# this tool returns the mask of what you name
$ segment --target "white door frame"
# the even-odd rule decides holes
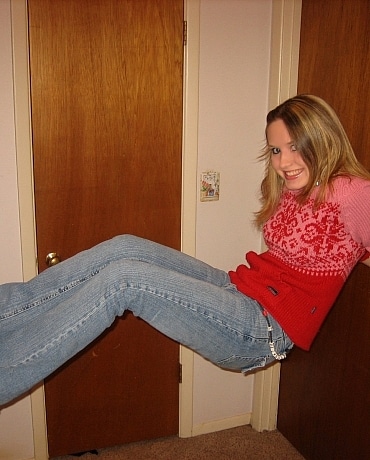
[[[273,0],[270,63],[269,98],[269,109],[273,108],[283,101],[296,94],[297,90],[300,32],[302,0]],[[252,412],[251,423],[253,428],[259,431],[276,429],[278,405],[280,370],[280,362],[268,368],[255,374]]]
[[[30,104],[30,80],[28,60],[27,0],[11,0],[14,82],[15,114],[20,224],[23,278],[27,280],[37,275],[35,219],[34,206]],[[185,16],[187,23],[187,44],[185,48],[184,71],[184,116],[183,139],[183,190],[182,213],[182,250],[190,255],[195,255],[196,212],[198,120],[199,46],[200,0],[184,0]],[[272,0],[273,14],[272,29],[269,104],[271,108],[296,92],[297,85],[301,0]],[[258,431],[275,429],[276,425],[280,366],[276,364],[266,370],[256,373],[255,378],[253,401],[252,426]],[[180,358],[183,368],[183,380],[180,386],[180,408],[179,433],[182,438],[192,436],[193,428],[193,352],[180,346]],[[31,394],[32,416],[34,439],[35,460],[48,460],[44,392],[43,385],[39,385]]]

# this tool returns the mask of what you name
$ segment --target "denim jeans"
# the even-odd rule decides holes
[[[129,235],[123,235],[102,243],[50,268],[28,282],[0,285],[0,405],[8,402],[30,389],[89,344],[111,325],[116,317],[129,310],[166,335],[188,347],[222,368],[246,371],[266,365],[274,360],[270,350],[266,319],[258,303],[239,292],[230,282],[228,274],[180,252],[147,240]],[[273,339],[276,351],[283,352],[292,347],[292,343],[273,318],[269,318],[273,331]]]

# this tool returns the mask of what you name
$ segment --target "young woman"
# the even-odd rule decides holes
[[[51,373],[97,337],[128,309],[168,336],[187,346],[221,367],[245,372],[283,358],[295,344],[307,351],[350,272],[359,260],[369,263],[370,237],[370,174],[358,163],[342,126],[333,110],[321,99],[306,94],[289,99],[267,115],[266,147],[262,157],[267,166],[262,186],[262,208],[256,215],[256,222],[263,230],[268,250],[260,255],[250,251],[246,256],[248,264],[227,273],[177,251],[130,235],[119,236],[81,253],[47,270],[29,282],[0,285],[0,404],[8,403]]]

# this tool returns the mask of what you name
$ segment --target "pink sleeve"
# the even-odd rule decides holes
[[[345,195],[345,201],[343,209],[343,213],[345,220],[345,224],[354,240],[362,244],[368,253],[366,258],[366,252],[363,259],[363,261],[370,256],[370,181],[359,179],[353,179],[350,184]]]

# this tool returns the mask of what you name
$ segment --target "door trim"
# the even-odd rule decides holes
[[[300,32],[302,0],[273,0],[272,7],[272,20],[270,62],[269,98],[268,103],[271,110],[281,102],[296,94],[297,90]],[[251,424],[256,431],[275,430],[277,425],[278,399],[279,393],[280,363],[277,363],[255,374],[254,383]]]
[[[181,248],[184,253],[195,256],[196,238],[197,176],[198,142],[199,92],[199,70],[200,26],[200,0],[184,0],[184,18],[187,24],[186,31],[187,35],[184,50],[184,68],[183,89],[184,101],[183,124],[183,152],[182,165],[183,169],[182,184]],[[184,438],[193,436],[193,372],[194,354],[190,349],[180,346],[180,362],[182,366],[182,381],[180,385],[179,402],[179,436]]]
[[[27,281],[37,275],[36,239],[33,185],[32,152],[30,93],[29,55],[27,17],[27,0],[11,0],[12,41],[14,92],[14,105],[16,154],[18,181],[18,190],[22,268],[23,281]],[[35,460],[48,460],[44,392],[43,384],[39,384],[30,394],[31,404],[34,451]]]

